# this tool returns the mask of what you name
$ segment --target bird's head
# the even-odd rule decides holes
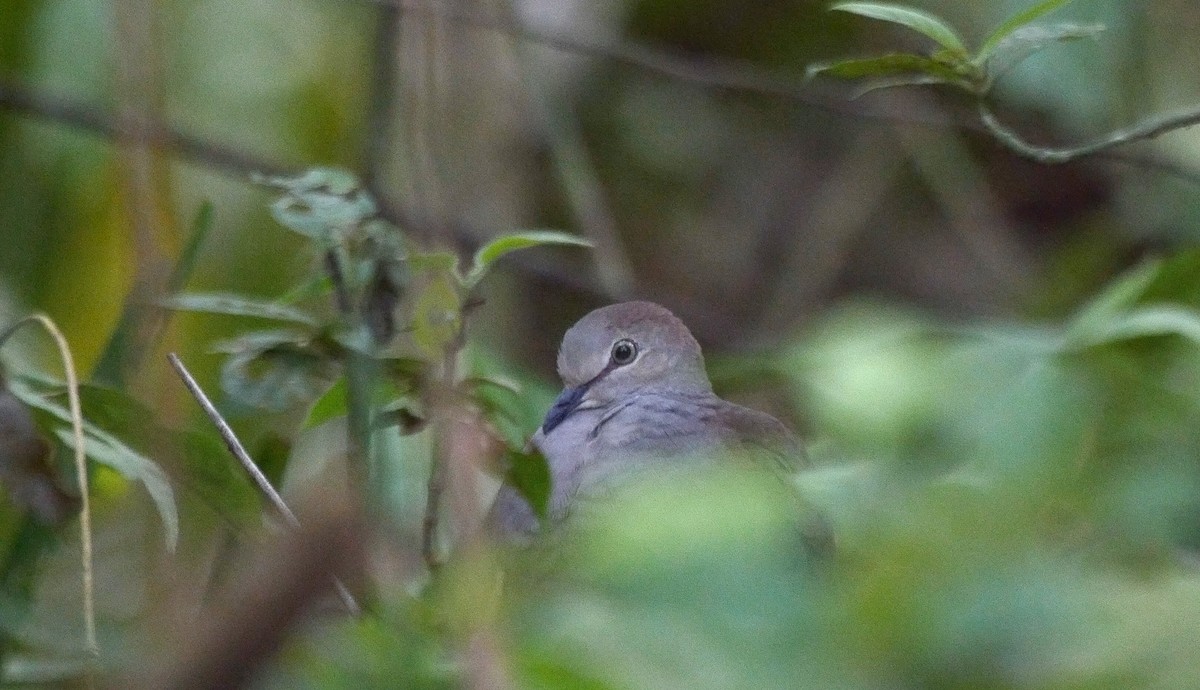
[[[669,392],[711,392],[699,345],[684,324],[667,309],[656,304],[638,301],[612,305],[595,310],[584,317],[566,332],[558,356],[558,370],[565,387],[543,423],[543,432],[548,433],[576,410],[605,407],[639,391],[650,390]]]

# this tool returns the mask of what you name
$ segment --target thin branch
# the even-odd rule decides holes
[[[440,381],[433,384],[431,411],[430,417],[434,426],[430,473],[427,484],[425,512],[422,523],[422,556],[430,573],[435,572],[441,567],[441,558],[437,546],[437,535],[442,499],[449,478],[446,448],[449,431],[453,416],[450,411],[457,402],[457,392],[459,381],[458,361],[466,342],[466,329],[468,318],[474,309],[481,305],[481,301],[467,299],[460,309],[458,328],[453,338],[446,344],[443,354],[443,363]]]
[[[260,493],[268,502],[291,529],[298,529],[300,525],[299,520],[267,478],[257,466],[226,421],[175,353],[168,353],[168,360],[192,395],[217,429],[226,446],[250,476]],[[362,613],[358,603],[343,582],[336,576],[332,576],[338,594],[350,614],[356,616]]]
[[[439,423],[435,429],[435,438],[433,451],[431,455],[431,467],[426,489],[426,504],[422,522],[422,557],[429,571],[433,574],[440,569],[441,559],[437,545],[437,536],[441,502],[446,482],[446,464],[443,457],[442,448],[444,441],[438,439],[443,432],[444,424]],[[437,413],[437,417],[442,417],[445,413]]]
[[[958,117],[949,119],[921,108],[900,108],[884,95],[872,97],[870,103],[849,98],[850,89],[822,89],[788,75],[780,76],[748,63],[716,59],[701,60],[681,57],[668,52],[634,44],[608,45],[567,37],[523,26],[507,29],[502,21],[463,12],[416,6],[404,0],[362,0],[372,4],[399,8],[403,13],[434,14],[458,25],[496,32],[514,31],[520,39],[563,52],[612,61],[685,83],[787,101],[835,115],[841,115],[866,121],[985,132],[997,137],[1015,151],[1039,161],[1047,149],[1032,145],[991,117],[980,121]],[[0,81],[0,107],[66,124],[111,139],[127,136],[130,126],[90,105],[49,96]],[[180,132],[158,122],[145,127],[145,136],[186,158],[219,170],[244,176],[254,172],[272,175],[285,175],[295,172],[294,167]],[[1107,149],[1118,144],[1109,142],[1110,137],[1100,142],[1099,157],[1200,185],[1200,174],[1155,156],[1118,153]],[[1196,124],[1200,113],[1190,111],[1156,118],[1117,133],[1121,143],[1155,137],[1167,131]],[[402,216],[393,205],[388,218],[394,222],[413,218]],[[411,223],[410,230],[417,231],[423,226]]]
[[[109,140],[131,140],[136,137],[144,139],[143,143],[162,146],[170,149],[182,157],[215,169],[246,176],[255,173],[270,175],[285,175],[293,172],[291,167],[264,157],[248,153],[178,131],[160,122],[144,121],[135,125],[126,118],[115,117],[92,105],[31,90],[9,82],[0,81],[0,108],[26,113],[83,130]]]
[[[1045,147],[1030,143],[1000,121],[982,100],[979,104],[979,117],[990,133],[1006,146],[1021,155],[1043,164],[1060,164],[1136,141],[1152,139],[1166,133],[1200,124],[1200,108],[1194,107],[1150,117],[1129,127],[1114,131],[1103,137],[1092,142],[1078,146],[1057,148]]]

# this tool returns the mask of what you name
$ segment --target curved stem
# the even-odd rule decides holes
[[[94,584],[94,567],[89,484],[87,470],[83,419],[78,389],[79,384],[72,356],[67,341],[53,321],[46,315],[38,313],[24,317],[12,325],[0,335],[0,347],[17,331],[26,324],[37,323],[52,337],[58,350],[66,379],[74,445],[74,459],[81,497],[80,522],[82,582],[86,649],[93,658],[99,656],[96,626]]]
[[[1152,139],[1166,133],[1200,124],[1200,106],[1151,117],[1129,127],[1114,131],[1099,139],[1079,146],[1054,148],[1039,146],[1028,142],[1012,129],[1001,123],[985,102],[981,100],[978,107],[981,120],[991,134],[1007,147],[1020,155],[1044,164],[1059,164],[1139,140]]]

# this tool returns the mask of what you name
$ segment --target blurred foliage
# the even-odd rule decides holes
[[[252,683],[265,687],[583,687],[1043,688],[1200,687],[1193,642],[1200,633],[1200,281],[1197,135],[1184,131],[1134,150],[1160,166],[1093,161],[1048,169],[1017,160],[985,136],[871,120],[956,112],[957,97],[984,98],[1038,140],[1077,139],[1200,97],[1189,58],[1200,10],[1179,0],[1133,7],[1110,0],[919,4],[784,2],[617,0],[607,3],[516,2],[534,49],[518,50],[486,18],[459,21],[353,2],[146,4],[154,34],[133,42],[100,1],[18,0],[0,7],[0,304],[6,322],[39,308],[61,323],[91,380],[81,388],[91,464],[102,658],[94,664],[82,649],[76,503],[62,382],[45,374],[54,360],[38,340],[5,345],[0,431],[0,683],[51,687],[100,671],[119,685],[174,659],[229,582],[250,581],[237,566],[276,530],[257,494],[159,356],[178,349],[266,472],[302,514],[348,485],[365,495],[377,527],[357,590],[365,615],[304,614],[278,652],[262,651]],[[795,484],[834,526],[839,550],[827,563],[807,556],[781,488],[734,472],[634,487],[547,543],[514,554],[472,540],[463,507],[507,478],[537,505],[545,500],[547,468],[523,446],[554,397],[553,352],[565,327],[592,305],[630,293],[661,301],[679,313],[703,341],[718,389],[788,420],[807,438],[815,464]],[[832,99],[794,99],[771,86],[806,72],[956,86]],[[136,148],[85,122],[112,122],[130,104],[200,144],[148,146],[153,182],[138,177]],[[430,575],[420,552],[431,469],[445,460],[452,481],[432,548],[450,559]],[[144,103],[129,93],[128,55],[153,66]],[[10,86],[35,88],[53,107],[31,108],[10,97]],[[582,244],[585,236],[596,252],[509,252],[549,244]],[[259,177],[217,160],[215,149],[247,158]],[[884,55],[831,65],[830,55]],[[580,235],[521,229],[571,225]]]

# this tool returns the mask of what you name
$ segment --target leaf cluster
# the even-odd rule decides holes
[[[1046,25],[1035,23],[1045,15],[1067,4],[1072,0],[1045,0],[1015,14],[995,28],[972,53],[957,31],[944,20],[926,11],[898,4],[866,2],[845,2],[831,6],[832,10],[880,20],[919,33],[934,43],[928,53],[892,53],[873,57],[846,59],[811,65],[807,70],[809,78],[824,75],[845,79],[867,81],[859,95],[883,88],[920,85],[947,85],[979,98],[988,95],[997,81],[1028,57],[1054,44],[1093,37],[1104,30],[1103,26],[1064,22]]]

